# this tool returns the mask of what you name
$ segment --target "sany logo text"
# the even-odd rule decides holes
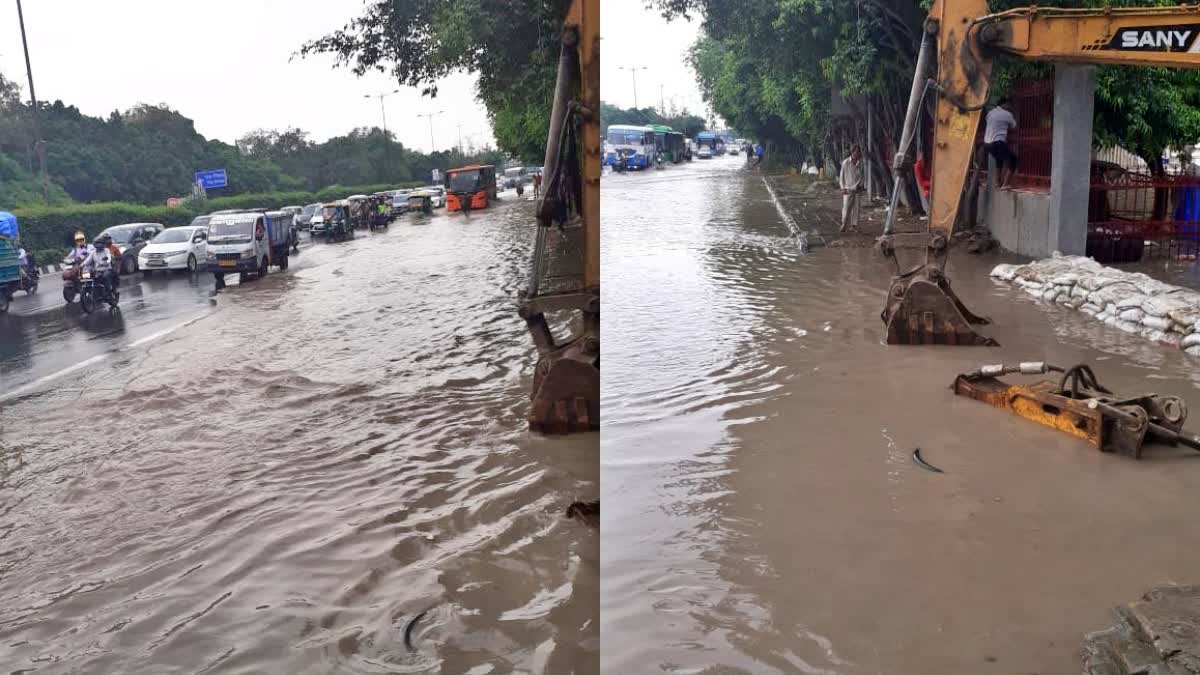
[[[1128,49],[1186,49],[1194,32],[1190,30],[1143,30],[1131,29],[1122,32],[1121,39],[1121,47]]]

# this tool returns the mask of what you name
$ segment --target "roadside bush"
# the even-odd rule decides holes
[[[74,232],[81,230],[91,239],[108,227],[124,223],[143,222],[160,223],[166,226],[187,225],[197,216],[219,210],[260,207],[272,210],[287,205],[304,205],[315,202],[341,199],[354,194],[369,194],[383,190],[419,187],[424,183],[415,182],[390,185],[346,186],[330,186],[315,193],[299,191],[250,193],[186,203],[176,207],[151,206],[122,202],[114,202],[57,206],[30,206],[12,209],[18,220],[22,242],[26,249],[34,251],[39,264],[58,263],[70,246]]]

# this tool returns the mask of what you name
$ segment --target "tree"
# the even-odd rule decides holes
[[[478,75],[477,96],[488,111],[500,149],[529,162],[542,162],[556,77],[561,27],[568,0],[370,0],[363,15],[333,33],[300,46],[299,55],[330,53],[360,76],[369,70],[389,73],[401,84],[422,87],[425,95],[437,97],[436,81],[459,70]]]

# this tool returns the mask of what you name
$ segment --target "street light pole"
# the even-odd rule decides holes
[[[435,113],[419,114],[418,117],[423,117],[428,118],[429,122],[430,129],[431,145],[431,155],[435,150],[435,145],[433,129],[432,122],[432,118],[437,115],[440,115],[444,113],[444,111],[439,111]]]
[[[383,101],[385,97],[399,92],[399,88],[392,91],[376,94],[364,94],[365,99],[375,97],[379,99],[380,103],[384,137],[384,155],[385,183],[387,177],[390,176],[390,141],[387,130],[386,121],[386,114]]]
[[[644,66],[622,66],[618,69],[625,70],[629,70],[631,73],[633,85],[634,105],[634,110],[638,109],[637,98],[637,93],[636,74],[637,70],[648,70],[648,68]]]
[[[664,99],[663,92],[664,83],[660,83],[660,112],[661,116],[666,117],[666,112]]]
[[[20,27],[21,32],[32,106],[36,139],[35,147],[39,157],[43,186],[43,194],[45,202],[49,205],[48,188],[48,176],[46,164],[46,143],[42,135],[42,130],[39,111],[32,74],[25,28],[23,18],[23,12],[21,0],[16,0]]]

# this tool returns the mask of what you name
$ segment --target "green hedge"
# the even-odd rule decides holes
[[[219,210],[259,207],[273,209],[289,205],[302,205],[339,199],[355,194],[369,194],[383,190],[419,187],[424,183],[411,182],[392,185],[344,186],[329,186],[315,193],[299,191],[260,193],[250,193],[210,199],[200,202],[186,202],[179,207],[151,206],[122,202],[115,202],[61,206],[31,206],[12,209],[18,220],[22,242],[26,248],[35,252],[39,264],[56,263],[64,256],[75,231],[83,230],[90,240],[111,225],[135,222],[151,222],[171,226],[188,224],[197,216]]]

